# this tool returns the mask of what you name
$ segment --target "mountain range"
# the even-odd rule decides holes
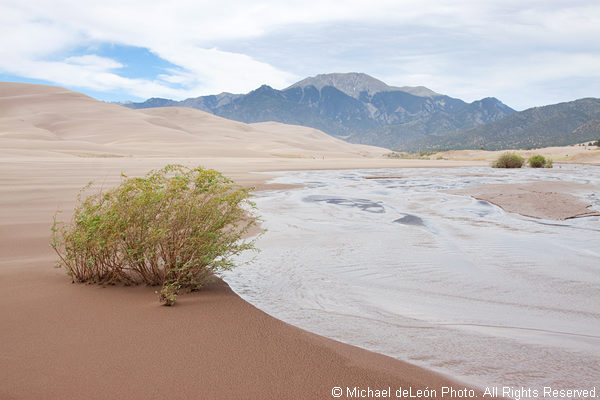
[[[444,137],[427,137],[419,144],[430,150],[447,149],[445,148],[462,149],[484,148],[488,150],[497,150],[511,148],[516,149],[521,148],[525,149],[554,146],[562,146],[600,139],[600,98],[585,98],[578,100],[540,107],[531,108],[511,115],[493,122],[461,131],[450,133]]]
[[[585,99],[517,112],[492,96],[469,103],[434,91],[425,87],[393,87],[364,73],[335,73],[306,78],[281,91],[264,85],[246,94],[223,93],[177,101],[155,97],[141,103],[120,103],[132,109],[175,106],[196,108],[226,118],[246,123],[273,121],[315,128],[352,143],[367,144],[405,151],[476,148],[497,149],[517,147],[525,148],[552,145],[561,145],[597,139],[600,127],[600,99]]]

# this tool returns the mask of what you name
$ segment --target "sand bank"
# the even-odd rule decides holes
[[[597,211],[590,210],[591,203],[573,194],[584,190],[589,192],[591,188],[587,185],[569,182],[539,181],[522,184],[497,184],[472,187],[453,193],[469,195],[477,199],[486,201],[502,208],[506,211],[516,213],[530,217],[557,220],[561,220],[596,215],[600,215]]]

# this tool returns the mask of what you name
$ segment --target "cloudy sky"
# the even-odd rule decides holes
[[[141,100],[153,97],[179,99],[223,92],[245,93],[265,83],[280,90],[305,77],[329,72],[364,72],[395,86],[426,86],[435,91],[468,101],[494,96],[517,110],[585,97],[600,97],[600,1],[596,0],[317,0],[288,1],[212,0],[101,0],[0,0],[0,80],[61,85],[106,101]]]

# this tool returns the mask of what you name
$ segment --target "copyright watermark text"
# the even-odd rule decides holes
[[[464,387],[443,386],[439,388],[430,388],[418,389],[410,387],[390,387],[378,388],[354,386],[348,387],[335,386],[331,390],[332,398],[357,399],[428,399],[437,398],[460,399],[480,398],[484,399],[499,398],[508,398],[516,400],[529,399],[593,399],[600,398],[600,394],[595,387],[585,389],[545,387],[541,388],[517,388],[506,386],[492,386],[486,387],[480,392]]]
[[[396,388],[392,387],[381,388],[361,387],[356,386],[352,387],[333,387],[331,391],[332,398],[362,398],[385,399],[391,398],[398,399],[423,399],[444,397],[449,398],[465,399],[478,397],[473,389],[464,388],[459,388],[448,386],[443,386],[439,389],[435,389],[427,387],[423,389],[418,389],[410,387],[400,387]]]

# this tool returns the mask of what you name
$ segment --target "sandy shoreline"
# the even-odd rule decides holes
[[[276,320],[242,300],[223,283],[214,285],[196,294],[182,296],[175,308],[160,307],[152,288],[103,287],[72,284],[63,271],[52,268],[56,258],[48,245],[50,220],[57,208],[67,211],[73,208],[76,193],[91,178],[107,187],[118,182],[121,170],[132,175],[163,165],[163,160],[151,159],[78,159],[56,160],[17,159],[0,161],[0,288],[5,297],[0,308],[3,323],[0,328],[0,351],[4,365],[0,383],[0,396],[4,399],[94,399],[117,398],[144,399],[161,398],[167,395],[177,398],[331,398],[330,392],[333,386],[384,388],[390,387],[435,388],[460,384],[434,373],[397,360],[323,338]],[[267,175],[245,173],[252,170],[281,169],[272,162],[222,161],[213,165],[205,160],[193,160],[199,164],[218,167],[242,184],[263,187]],[[371,166],[389,166],[387,160],[371,160]],[[302,162],[296,162],[288,168],[302,168]],[[359,163],[360,168],[369,166],[369,162]]]

